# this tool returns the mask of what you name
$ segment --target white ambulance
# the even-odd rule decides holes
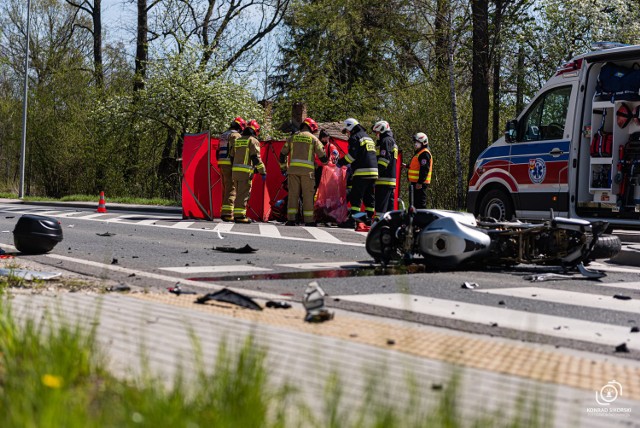
[[[549,219],[551,210],[558,216],[591,220],[607,220],[610,224],[625,227],[640,227],[640,45],[611,47],[600,43],[600,49],[575,58],[559,69],[537,94],[516,120],[509,122],[504,136],[483,151],[476,161],[467,199],[468,210],[478,216],[508,219],[515,217],[528,220]]]

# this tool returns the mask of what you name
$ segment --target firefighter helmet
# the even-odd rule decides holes
[[[232,124],[236,124],[239,127],[240,131],[244,130],[247,124],[245,120],[241,117],[236,117],[232,122]]]
[[[422,132],[418,132],[420,133],[416,133],[413,137],[414,142],[417,142],[423,145],[424,146],[428,145],[429,142],[426,134]]]
[[[352,131],[359,123],[356,119],[352,118],[349,118],[344,121],[344,123],[342,131],[344,133],[348,132],[352,132]]]
[[[259,123],[255,120],[251,120],[248,124],[247,126],[252,129],[253,129],[256,135],[259,135],[261,127],[260,127]]]
[[[375,123],[372,129],[374,132],[383,133],[388,132],[390,129],[389,123],[386,121],[382,120]]]
[[[318,130],[318,125],[316,121],[309,117],[307,117],[303,122],[303,124],[307,126],[313,134],[314,133]]]

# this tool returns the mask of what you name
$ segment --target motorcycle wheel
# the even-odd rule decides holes
[[[485,218],[493,218],[500,221],[507,221],[511,220],[514,214],[510,197],[503,191],[498,189],[493,189],[486,193],[482,199],[479,208],[479,216]]]
[[[593,260],[598,259],[609,259],[613,257],[618,254],[621,250],[621,242],[618,236],[613,235],[603,234],[598,239],[595,244],[593,249],[589,255],[589,259]]]

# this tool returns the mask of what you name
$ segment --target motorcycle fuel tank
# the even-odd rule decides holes
[[[59,221],[53,218],[44,216],[30,214],[26,214],[19,219],[13,231],[14,241],[15,246],[21,253],[30,254],[41,254],[49,252],[59,242],[63,239],[61,226]]]
[[[461,223],[454,218],[450,217],[443,217],[429,224],[426,228],[422,230],[419,236],[419,247],[421,252],[425,258],[432,258],[432,260],[437,260],[439,264],[449,266],[455,266],[470,259],[482,257],[488,255],[491,240],[489,236],[480,230]]]

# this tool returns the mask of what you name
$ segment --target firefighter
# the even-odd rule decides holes
[[[374,219],[378,219],[384,213],[393,209],[393,197],[396,185],[396,165],[398,154],[398,148],[388,121],[381,120],[374,124],[373,129],[378,139],[377,148],[378,178],[375,183],[375,214]]]
[[[282,148],[279,158],[281,171],[287,174],[288,188],[288,193],[287,221],[284,225],[291,226],[296,225],[296,218],[298,211],[298,201],[302,196],[303,204],[303,219],[305,226],[316,226],[313,209],[314,205],[315,183],[315,162],[314,154],[318,156],[321,162],[326,165],[328,160],[321,142],[314,134],[318,129],[317,123],[311,118],[306,118],[300,126],[299,132],[290,137]],[[289,160],[287,167],[287,156]]]
[[[415,149],[415,153],[409,165],[408,175],[408,179],[410,183],[410,189],[411,205],[418,209],[422,209],[426,208],[427,196],[427,190],[430,185],[432,173],[432,166],[433,162],[431,153],[429,149],[428,138],[425,133],[419,132],[413,136],[414,145]]]
[[[232,160],[232,175],[233,183],[237,193],[234,203],[234,221],[237,223],[251,223],[251,221],[246,215],[246,209],[250,194],[253,175],[254,171],[260,174],[265,181],[266,179],[266,171],[263,163],[260,157],[260,145],[257,137],[260,131],[260,124],[255,120],[251,120],[247,125],[243,131],[240,138],[236,139],[234,144],[230,150],[230,156]]]
[[[240,133],[246,128],[246,121],[241,117],[236,117],[231,123],[229,129],[220,135],[219,144],[216,155],[221,175],[223,189],[222,204],[221,219],[228,222],[233,221],[233,209],[236,196],[236,190],[232,178],[232,164],[230,156],[230,149],[233,147],[235,140],[241,137]]]
[[[375,182],[378,177],[378,173],[375,142],[368,136],[365,130],[355,118],[349,118],[345,120],[342,132],[348,135],[348,153],[338,161],[338,166],[350,165],[352,170],[353,177],[351,190],[348,195],[348,201],[351,206],[348,219],[339,225],[340,227],[351,228],[355,228],[355,221],[352,216],[360,211],[360,205],[364,202],[367,218],[366,223],[370,225],[373,215],[375,207],[374,186]]]

